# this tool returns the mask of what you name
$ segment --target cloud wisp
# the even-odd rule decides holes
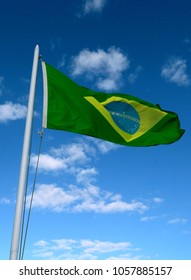
[[[6,197],[2,197],[1,199],[0,197],[0,205],[7,205],[11,203],[10,199]]]
[[[168,224],[185,224],[187,221],[187,219],[183,218],[174,218],[176,219],[172,219],[168,221]]]
[[[189,86],[191,82],[191,81],[187,73],[187,64],[186,60],[182,59],[178,57],[174,57],[170,59],[162,66],[161,72],[161,76],[169,82],[177,84],[179,86]]]

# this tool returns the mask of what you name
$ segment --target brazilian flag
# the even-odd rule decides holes
[[[130,95],[115,93],[109,94],[100,92],[96,92],[84,87],[80,86],[67,77],[62,73],[46,63],[42,61],[44,89],[43,124],[44,128],[68,131],[91,136],[122,145],[133,146],[150,146],[162,144],[169,144],[178,140],[183,135],[184,130],[180,129],[180,125],[178,117],[175,113],[163,110],[158,106],[142,100]]]

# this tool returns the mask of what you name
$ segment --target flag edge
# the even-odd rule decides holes
[[[42,66],[43,82],[43,107],[42,120],[42,124],[43,128],[47,128],[47,119],[48,103],[48,87],[46,66],[46,63],[42,61],[41,64],[42,62]]]

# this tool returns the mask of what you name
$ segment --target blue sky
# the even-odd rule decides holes
[[[41,56],[44,60],[66,74],[79,84],[99,91],[128,93],[155,104],[160,104],[163,109],[176,112],[186,132],[178,142],[172,144],[146,148],[124,147],[88,137],[66,132],[48,130],[44,132],[42,151],[24,259],[191,259],[191,192],[190,188],[191,174],[191,155],[190,151],[191,135],[191,95],[191,4],[189,0],[175,1],[108,0],[38,1],[17,1],[9,0],[1,4],[0,19],[1,42],[0,47],[0,114],[1,142],[0,173],[0,259],[8,259],[9,255],[22,146],[33,56],[35,45],[39,44]],[[29,181],[29,198],[32,185],[39,140],[38,133],[41,129],[42,103],[42,72],[39,64]]]

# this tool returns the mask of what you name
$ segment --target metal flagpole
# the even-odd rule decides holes
[[[34,54],[32,71],[30,87],[29,96],[27,116],[26,121],[24,139],[23,146],[21,163],[20,170],[20,174],[18,187],[18,191],[16,205],[14,223],[13,231],[12,236],[12,240],[10,254],[10,260],[14,260],[18,259],[18,252],[20,235],[21,229],[21,225],[23,206],[25,188],[27,176],[27,172],[29,163],[29,158],[31,139],[32,125],[33,119],[34,105],[35,97],[36,83],[38,66],[39,54],[39,47],[38,44],[35,48]]]

